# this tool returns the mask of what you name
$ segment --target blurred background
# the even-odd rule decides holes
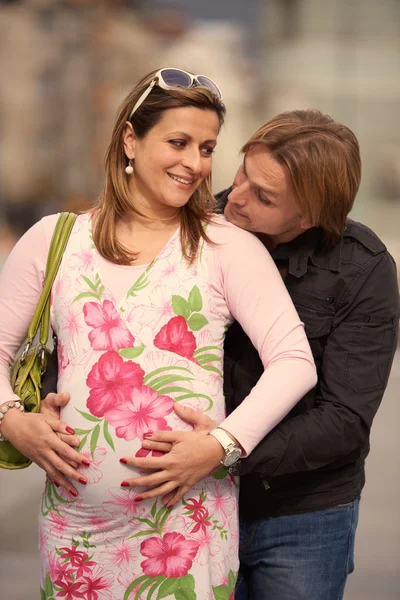
[[[184,0],[172,2],[149,0],[0,0],[0,267],[19,236],[41,216],[62,210],[76,211],[89,207],[101,189],[103,177],[103,159],[118,105],[141,75],[156,67],[175,66],[212,77],[222,89],[228,115],[214,158],[214,192],[230,185],[240,160],[239,148],[260,124],[283,110],[315,107],[350,126],[359,138],[363,159],[363,183],[351,216],[371,226],[385,242],[399,264],[400,255],[400,0]],[[349,579],[345,600],[392,600],[400,598],[399,557],[400,507],[398,421],[398,394],[400,379],[400,361],[397,356],[388,389],[373,428],[372,451],[367,463],[367,484],[363,495],[356,547],[356,569]],[[35,600],[38,596],[38,570],[36,518],[44,477],[37,467],[17,473],[0,472],[0,600]]]

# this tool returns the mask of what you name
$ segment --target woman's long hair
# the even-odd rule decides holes
[[[125,171],[127,160],[124,150],[123,133],[131,111],[136,102],[152,80],[157,71],[153,71],[142,78],[121,104],[105,159],[105,168],[106,174],[104,188],[94,209],[95,224],[93,237],[96,248],[103,257],[118,265],[130,265],[136,256],[118,241],[116,235],[116,223],[128,213],[132,211],[145,217],[135,206],[135,199],[131,196]],[[161,119],[165,111],[176,108],[193,107],[203,110],[213,110],[219,118],[220,128],[223,123],[225,114],[225,105],[205,87],[195,86],[187,89],[165,90],[156,85],[144,102],[130,119],[136,135],[139,139],[143,139],[148,133]],[[199,186],[181,210],[181,241],[183,256],[191,263],[196,256],[201,238],[210,242],[203,225],[211,221],[211,214],[214,210],[214,200],[211,189],[211,173]]]

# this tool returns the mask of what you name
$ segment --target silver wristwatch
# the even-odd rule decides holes
[[[217,427],[210,431],[209,434],[213,436],[220,443],[224,450],[224,455],[220,463],[226,468],[230,468],[238,462],[242,455],[242,449],[235,444],[230,437],[224,430]]]

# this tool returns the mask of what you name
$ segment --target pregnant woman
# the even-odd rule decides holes
[[[58,392],[69,391],[71,400],[61,415],[81,438],[81,476],[75,488],[52,477],[46,483],[40,514],[41,598],[104,600],[173,598],[180,599],[228,598],[233,592],[238,567],[237,484],[226,470],[214,473],[220,462],[226,462],[227,452],[246,455],[316,382],[315,368],[302,325],[270,256],[256,238],[214,214],[210,183],[212,156],[225,112],[218,87],[210,79],[175,69],[162,69],[145,76],[122,103],[107,152],[105,190],[92,212],[77,217],[52,292],[52,327],[58,338],[59,373]],[[183,499],[173,507],[164,506],[160,500],[142,498],[140,489],[130,487],[128,479],[140,474],[123,457],[143,456],[142,441],[150,431],[185,428],[173,409],[178,401],[208,414],[219,426],[215,435],[198,435],[198,464],[203,472]],[[29,230],[13,250],[2,273],[0,288],[0,382],[3,403],[16,400],[9,383],[9,366],[25,334],[40,295],[50,241],[57,219],[57,215],[46,217]],[[241,323],[259,352],[266,371],[239,408],[225,419],[222,385],[222,353],[225,330],[235,318]],[[1,422],[1,434],[16,445],[16,431],[27,438],[26,419],[41,419],[40,415],[23,414],[10,408]]]

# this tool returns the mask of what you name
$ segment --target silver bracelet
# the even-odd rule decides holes
[[[7,413],[9,409],[13,408],[17,408],[20,412],[25,412],[25,409],[23,404],[19,401],[12,401],[6,403],[0,407],[0,426],[1,424],[5,414]],[[6,441],[6,439],[0,432],[0,442],[5,441]]]

